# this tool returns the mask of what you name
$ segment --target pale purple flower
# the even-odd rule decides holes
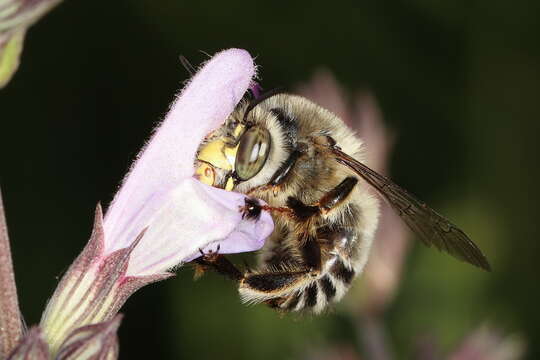
[[[63,341],[78,328],[91,324],[106,322],[112,318],[130,295],[142,286],[173,276],[169,270],[200,255],[200,251],[216,250],[218,245],[222,254],[257,250],[263,246],[265,238],[273,231],[273,223],[269,213],[263,212],[257,221],[244,218],[241,207],[245,204],[245,195],[229,192],[202,184],[193,178],[194,170],[193,163],[198,146],[206,135],[221,124],[234,109],[250,85],[255,74],[255,67],[249,54],[245,50],[231,49],[217,54],[202,67],[172,104],[170,111],[137,158],[109,208],[104,219],[99,204],[96,211],[93,233],[88,244],[64,276],[47,306],[40,324],[52,355],[62,353]]]
[[[255,67],[249,54],[245,50],[232,49],[214,56],[191,81],[172,106],[166,118],[139,156],[105,215],[105,252],[109,253],[128,246],[142,230],[148,227],[146,234],[133,252],[127,271],[127,275],[148,275],[167,270],[186,258],[191,258],[198,253],[198,249],[205,246],[209,239],[224,239],[236,228],[230,239],[221,242],[220,253],[232,253],[257,250],[262,246],[265,238],[272,230],[270,216],[264,212],[262,222],[241,222],[241,213],[237,211],[244,201],[244,196],[207,186],[193,179],[193,161],[197,149],[204,136],[221,124],[234,109],[250,85],[255,74]],[[187,240],[180,243],[174,237],[180,237]]]
[[[506,334],[488,325],[483,325],[464,338],[460,346],[451,354],[447,358],[450,360],[519,360],[525,358],[526,349],[526,345],[523,337],[517,334]]]

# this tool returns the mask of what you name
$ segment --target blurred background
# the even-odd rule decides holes
[[[67,1],[56,8],[29,31],[19,71],[0,93],[0,179],[8,221],[21,306],[29,324],[37,323],[46,302],[61,275],[89,238],[94,207],[98,201],[108,204],[132,159],[189,75],[178,59],[183,54],[196,66],[218,50],[231,47],[246,48],[256,59],[263,88],[283,86],[311,97],[340,114],[372,145],[371,160],[398,183],[459,224],[483,250],[492,263],[493,273],[486,273],[418,244],[392,217],[385,214],[370,267],[343,302],[323,316],[281,316],[263,306],[248,307],[241,305],[234,286],[213,273],[194,283],[190,267],[182,268],[174,279],[148,286],[132,297],[122,311],[126,316],[120,329],[121,358],[216,359],[489,359],[540,358],[540,289],[538,285],[539,238],[537,228],[539,168],[537,162],[540,78],[540,2],[392,1],[232,2],[140,1]]]

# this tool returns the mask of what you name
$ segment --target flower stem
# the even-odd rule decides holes
[[[1,193],[0,191],[0,310],[0,358],[6,358],[9,353],[13,350],[21,338],[22,334],[22,326],[16,288],[8,234]]]

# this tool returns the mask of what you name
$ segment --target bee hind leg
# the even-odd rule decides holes
[[[244,279],[240,280],[239,291],[244,302],[251,303],[258,303],[263,302],[272,308],[285,311],[292,311],[297,310],[300,295],[306,290],[310,294],[306,299],[302,307],[313,307],[317,304],[316,294],[312,294],[317,289],[316,284],[321,275],[322,267],[320,246],[318,240],[314,237],[308,236],[306,237],[302,236],[301,247],[300,245],[301,257],[297,263],[279,268],[270,267],[267,269],[254,273],[246,273]]]
[[[263,303],[276,310],[284,312],[305,310],[310,310],[316,313],[322,311],[333,295],[320,283],[326,278],[320,279],[314,278],[311,274],[309,270],[304,271],[297,271],[273,273],[263,273],[252,276],[248,276],[240,282],[240,286],[239,291],[244,303]],[[330,284],[331,290],[335,291],[333,284]]]
[[[284,270],[280,271],[270,270],[263,272],[248,274],[240,281],[239,290],[241,296],[244,302],[249,303],[264,303],[273,308],[282,309],[291,295],[308,286],[313,280],[311,274],[311,270],[305,270],[291,271]]]
[[[326,214],[341,204],[352,192],[358,181],[356,177],[351,176],[346,178],[340,183],[328,192],[314,205],[306,205],[301,201],[293,197],[289,197],[287,201],[287,205],[294,213],[299,222],[305,226],[305,230],[298,238],[300,246],[300,251],[305,267],[311,270],[312,275],[316,276],[320,273],[322,265],[321,262],[321,244],[317,234],[313,234],[314,227],[316,226],[313,221],[314,217]]]

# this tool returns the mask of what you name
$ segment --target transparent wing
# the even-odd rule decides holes
[[[330,148],[338,162],[347,166],[363,178],[380,193],[414,233],[418,235],[425,245],[429,247],[433,245],[440,250],[444,251],[457,258],[488,271],[492,269],[481,251],[464,232],[434,210],[416,198],[411,194],[388,179],[334,147]]]

